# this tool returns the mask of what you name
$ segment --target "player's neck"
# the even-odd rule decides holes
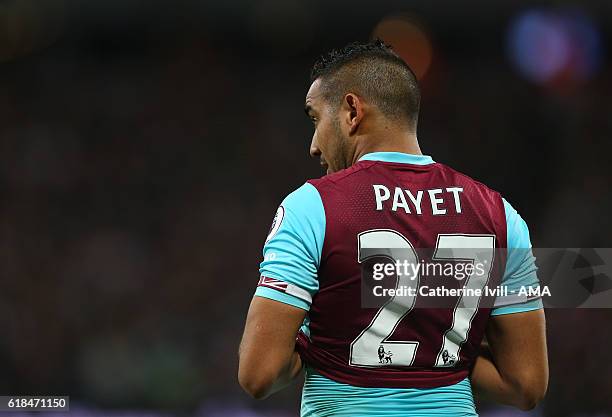
[[[357,144],[352,163],[356,163],[360,158],[367,154],[377,152],[395,152],[418,155],[422,155],[415,133],[410,132],[406,132],[402,134],[388,135],[383,139],[374,137],[370,138],[363,137]]]

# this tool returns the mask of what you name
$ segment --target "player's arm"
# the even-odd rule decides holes
[[[471,377],[473,387],[479,397],[518,407],[525,410],[533,408],[543,397],[546,391],[548,382],[548,362],[547,355],[544,312],[541,299],[522,299],[516,295],[511,295],[497,299],[486,329],[487,345],[477,359]],[[510,293],[516,294],[523,287],[533,287],[538,285],[537,270],[532,252],[527,225],[510,204],[504,200],[507,228],[507,261],[502,283]]]
[[[320,196],[313,185],[305,184],[286,198],[279,208],[264,247],[264,258],[260,268],[261,278],[249,309],[242,341],[239,350],[239,366],[238,381],[245,391],[255,398],[263,398],[287,385],[300,373],[302,365],[299,355],[295,352],[296,336],[312,303],[312,297],[318,290],[318,271],[325,230],[325,214]]]
[[[239,382],[243,389],[253,397],[258,399],[263,398],[287,386],[300,372],[302,368],[301,359],[295,350],[295,341],[298,330],[304,319],[306,311],[300,308],[269,299],[255,296],[252,300],[247,317],[245,328],[239,351]]]
[[[493,316],[489,321],[486,332],[489,347],[483,349],[483,353],[477,359],[471,378],[473,387],[479,397],[527,410],[534,408],[546,393],[548,381],[548,365],[545,330],[545,320],[543,308],[531,311],[512,314]]]

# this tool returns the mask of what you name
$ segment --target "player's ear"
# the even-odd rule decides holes
[[[360,98],[356,95],[352,93],[349,93],[344,96],[343,105],[346,111],[345,114],[345,120],[349,135],[352,135],[356,132],[363,117],[363,103]]]

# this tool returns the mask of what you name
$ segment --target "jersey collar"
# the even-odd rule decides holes
[[[419,155],[396,152],[373,152],[362,156],[358,161],[363,161],[367,160],[372,161],[391,162],[396,163],[403,163],[417,165],[426,165],[434,163],[433,159],[427,155]]]

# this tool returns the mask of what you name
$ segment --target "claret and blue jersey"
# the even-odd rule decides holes
[[[308,312],[297,339],[297,348],[305,364],[306,374],[302,400],[302,416],[398,416],[411,415],[476,416],[469,375],[490,316],[542,309],[541,300],[516,296],[519,289],[539,285],[527,225],[510,204],[497,193],[470,178],[434,161],[428,156],[386,152],[365,154],[353,167],[307,183],[286,197],[277,212],[264,247],[264,258],[260,268],[261,277],[255,294],[303,309]],[[470,277],[465,285],[480,286],[499,284],[509,289],[509,294],[491,299],[492,309],[457,298],[458,308],[433,309],[419,308],[422,297],[393,297],[379,308],[362,308],[361,301],[362,258],[382,247],[388,248],[384,255],[419,262],[415,248],[472,248],[490,265],[481,279]],[[505,262],[493,261],[495,250],[508,248]]]

